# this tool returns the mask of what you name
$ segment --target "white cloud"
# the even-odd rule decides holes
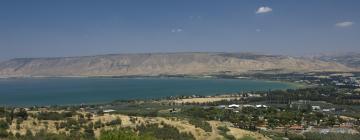
[[[354,23],[350,21],[346,21],[344,22],[340,22],[335,24],[335,26],[340,27],[349,27],[353,25]]]
[[[254,30],[257,32],[261,32],[263,30],[259,29]]]
[[[272,11],[272,8],[271,8],[267,6],[262,6],[264,7],[259,7],[257,11],[256,10],[256,14],[260,14],[267,13]]]
[[[170,32],[175,33],[183,32],[183,29],[179,28],[175,29],[170,30],[172,31]]]

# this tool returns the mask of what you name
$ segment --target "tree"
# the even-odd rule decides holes
[[[16,138],[20,138],[21,136],[19,132],[18,131],[15,135]]]
[[[28,129],[27,128],[25,136],[28,137],[32,137],[33,136],[32,132]]]
[[[84,134],[86,138],[93,138],[95,135],[93,129],[89,127],[87,127],[86,129],[85,127]]]
[[[86,116],[88,120],[92,120],[91,119],[93,115],[91,113],[87,113]]]
[[[15,116],[18,117],[23,118],[21,119],[27,120],[28,115],[26,110],[24,109],[20,109],[20,111],[15,113]]]
[[[95,122],[93,127],[95,128],[93,129],[97,129],[102,127],[102,123],[101,120],[99,120]]]
[[[0,129],[4,129],[5,130],[9,128],[9,124],[5,121],[4,120],[0,120]]]
[[[9,136],[8,132],[4,129],[1,129],[0,127],[0,139],[3,138],[5,138]]]
[[[119,117],[117,118],[116,119],[111,121],[105,124],[108,126],[119,125],[121,125],[122,121]]]

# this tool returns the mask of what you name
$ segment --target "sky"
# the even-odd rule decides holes
[[[302,55],[335,52],[360,52],[360,13],[360,0],[0,0],[0,60],[5,60],[13,58],[78,56],[104,54],[162,52],[251,52],[271,54],[296,55]]]

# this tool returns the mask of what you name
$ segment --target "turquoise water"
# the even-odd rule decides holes
[[[223,93],[227,93],[245,91],[258,90],[279,89],[292,88],[290,84],[275,82],[269,82],[257,80],[220,79],[201,79],[179,78],[41,78],[37,79],[0,79],[0,105],[11,105],[15,106],[32,105],[52,105],[56,104],[60,105],[88,103],[98,103],[107,102],[120,99],[137,99],[152,98],[181,95],[213,95]]]

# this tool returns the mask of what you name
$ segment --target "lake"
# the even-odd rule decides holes
[[[183,95],[212,95],[224,93],[231,93],[245,91],[279,89],[294,88],[294,85],[286,83],[255,80],[225,79],[215,79],[169,78],[33,78],[25,79],[0,79],[0,105],[14,106],[35,105],[63,105],[87,103],[101,103],[108,102],[120,99],[141,99]]]

